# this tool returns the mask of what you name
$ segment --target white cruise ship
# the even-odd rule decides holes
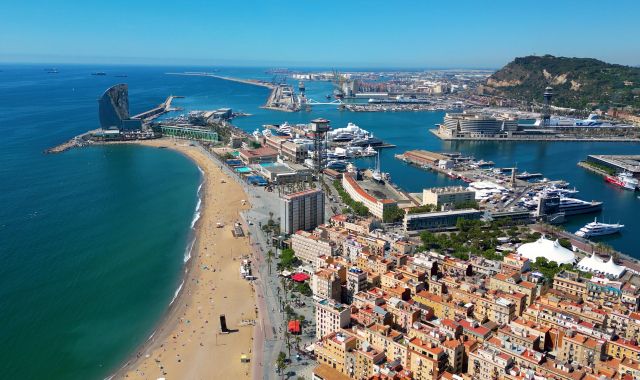
[[[586,238],[594,236],[599,236],[613,234],[618,233],[625,226],[619,223],[613,224],[609,224],[597,222],[597,217],[594,221],[587,224],[576,232],[575,235]]]

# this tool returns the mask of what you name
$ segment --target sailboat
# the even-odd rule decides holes
[[[375,181],[382,182],[383,180],[383,176],[380,170],[380,157],[379,152],[378,150],[376,157],[376,163],[375,168],[372,173],[372,177]]]

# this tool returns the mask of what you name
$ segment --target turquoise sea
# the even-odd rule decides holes
[[[173,76],[164,73],[180,71],[204,71],[208,68],[180,68],[109,66],[58,66],[59,74],[46,74],[47,65],[1,65],[0,70],[0,344],[0,378],[23,379],[100,379],[111,374],[151,333],[171,301],[180,283],[201,179],[198,169],[186,158],[170,150],[127,146],[93,147],[74,150],[56,155],[43,155],[42,150],[97,126],[97,97],[109,86],[123,81],[128,83],[132,114],[153,107],[170,94],[186,96],[173,103],[186,111],[228,107],[254,115],[233,121],[248,132],[268,123],[300,123],[322,115],[339,127],[352,121],[398,147],[382,151],[382,169],[391,173],[393,181],[410,191],[453,183],[449,178],[415,168],[394,159],[393,155],[409,149],[462,152],[509,167],[515,163],[523,170],[541,172],[551,179],[565,179],[580,190],[579,198],[605,201],[602,218],[627,224],[625,232],[606,241],[627,254],[640,258],[636,237],[640,230],[640,200],[636,195],[607,185],[601,179],[575,165],[588,154],[640,153],[640,144],[503,142],[463,143],[441,142],[427,131],[443,119],[443,112],[357,113],[339,111],[333,106],[317,106],[312,112],[284,113],[260,109],[268,93],[267,89],[212,78]],[[220,68],[219,75],[269,79],[262,68]],[[331,92],[331,85],[322,81],[306,83],[309,97],[319,100]],[[573,218],[566,228],[574,231],[593,216]],[[360,160],[358,166],[373,166],[373,160]],[[94,71],[105,71],[107,76],[90,76]]]

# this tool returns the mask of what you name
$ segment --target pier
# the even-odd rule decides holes
[[[185,72],[183,73],[165,73],[169,75],[196,76],[205,77],[209,77],[229,81],[251,85],[267,88],[271,90],[266,102],[262,108],[267,109],[288,112],[295,112],[301,109],[300,103],[292,87],[284,83],[273,83],[261,80],[253,79],[247,79],[234,77],[222,76],[216,74],[205,72]]]
[[[579,166],[603,175],[609,175],[621,172],[627,172],[632,174],[636,178],[640,178],[640,155],[588,155],[587,159],[579,163]]]
[[[169,75],[190,76],[210,77],[230,81],[257,86],[273,89],[277,86],[272,83],[263,80],[247,79],[217,75],[212,73],[204,72],[193,72],[175,73],[171,72],[165,74]]]
[[[48,154],[52,154],[61,153],[75,147],[79,147],[84,146],[90,144],[89,138],[92,134],[97,133],[101,129],[95,129],[74,137],[71,139],[63,143],[50,148],[45,150],[44,153]]]
[[[171,95],[162,103],[158,106],[154,108],[133,116],[131,116],[131,119],[138,119],[144,121],[149,121],[154,119],[160,116],[165,113],[177,110],[180,108],[171,108],[172,101],[176,98],[183,98],[183,96],[175,96]]]
[[[300,110],[300,105],[297,99],[293,90],[290,86],[282,84],[274,86],[265,104],[262,108],[280,111],[291,112],[295,112]]]
[[[476,136],[473,137],[469,136],[462,137],[446,136],[442,134],[436,129],[430,129],[429,132],[430,132],[443,141],[529,141],[533,142],[538,141],[545,141],[554,142],[558,141],[571,142],[636,142],[640,141],[637,137],[631,136],[630,137],[606,136],[590,136],[586,135],[582,136],[577,135],[551,134],[536,134],[510,135],[502,134],[491,136],[489,135],[480,137]]]

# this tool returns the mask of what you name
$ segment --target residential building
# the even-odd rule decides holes
[[[325,213],[325,209],[324,192],[319,189],[310,189],[304,191],[288,194],[281,197],[280,226],[281,232],[287,234],[292,234],[299,230],[303,230],[310,231],[324,223]]]
[[[320,338],[337,331],[348,326],[350,322],[350,307],[341,303],[326,299],[315,302],[316,326],[316,338]]]
[[[339,276],[334,272],[324,268],[317,271],[312,275],[311,282],[311,288],[314,296],[323,299],[329,299],[337,302],[341,302],[341,282]]]
[[[310,264],[316,267],[319,263],[318,259],[321,257],[330,257],[334,255],[336,248],[335,243],[327,239],[318,236],[312,233],[300,230],[292,235],[291,242],[291,246],[297,258],[301,260],[305,264]]]

